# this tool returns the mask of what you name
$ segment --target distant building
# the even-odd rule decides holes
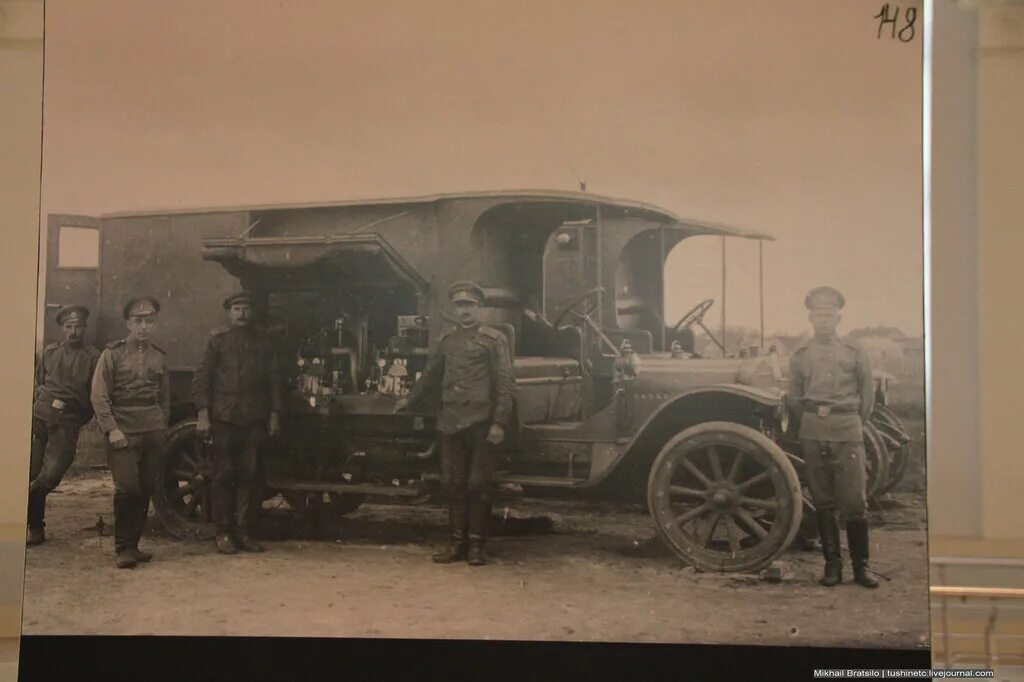
[[[922,337],[909,337],[898,328],[882,326],[860,328],[851,332],[846,337],[855,339],[870,353],[874,366],[878,369],[889,373],[900,379],[917,383],[923,380],[924,368],[924,345]]]
[[[901,342],[907,338],[905,334],[898,328],[886,326],[878,326],[874,327],[864,327],[849,332],[846,337],[858,340],[865,339],[886,339],[898,342]]]
[[[904,348],[901,342],[888,336],[864,336],[855,339],[870,355],[874,368],[898,376],[904,373]]]
[[[913,379],[923,381],[925,364],[925,358],[924,337],[914,337],[905,339],[903,343],[903,350],[904,364],[902,376],[908,379]]]

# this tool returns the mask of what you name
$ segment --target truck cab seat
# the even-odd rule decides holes
[[[530,356],[516,358],[513,364],[514,372],[516,379],[572,377],[581,377],[581,367],[579,362],[573,358],[563,357],[543,357]]]

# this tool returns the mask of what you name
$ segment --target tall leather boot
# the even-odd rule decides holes
[[[847,521],[846,529],[854,575],[854,581],[863,587],[872,589],[878,587],[878,582],[870,576],[868,563],[869,551],[868,525],[865,519]]]
[[[117,568],[132,568],[136,566],[137,562],[131,551],[137,541],[136,529],[141,515],[141,502],[138,496],[115,493],[114,498],[114,537]]]
[[[464,560],[466,556],[466,505],[464,499],[450,500],[449,499],[449,519],[450,541],[449,545],[446,549],[432,557],[434,562],[446,564]]]
[[[490,510],[489,499],[471,498],[469,509],[468,558],[469,566],[481,566],[487,563],[484,549],[486,542]]]
[[[482,566],[487,564],[485,549],[486,540],[482,537],[474,535],[470,535],[468,541],[468,564],[472,566]]]
[[[223,554],[237,554],[238,550],[229,532],[227,527],[222,526],[218,526],[215,538],[215,545],[218,551]]]
[[[842,557],[841,553],[839,524],[834,511],[818,511],[817,516],[818,525],[825,565],[824,577],[818,582],[824,586],[833,587],[842,582]]]
[[[27,524],[28,528],[26,540],[26,546],[32,546],[39,545],[45,541],[44,521],[46,496],[48,492],[41,484],[34,482],[29,487]]]
[[[210,484],[210,501],[212,505],[212,516],[216,526],[215,545],[219,553],[226,554],[238,554],[238,549],[230,533],[230,529],[235,507],[235,500],[229,487],[222,479],[215,477]]]
[[[236,537],[238,548],[248,552],[262,552],[266,550],[261,544],[250,537],[249,532],[252,514],[252,490],[250,486],[244,485],[238,485],[235,492],[236,504]]]
[[[133,524],[133,531],[132,544],[123,550],[123,553],[130,556],[138,563],[143,563],[151,561],[153,557],[152,553],[143,551],[138,548],[139,541],[144,532],[148,517],[150,502],[150,495],[144,494],[139,501],[138,512]]]
[[[151,561],[153,557],[152,553],[143,551],[138,548],[138,544],[145,529],[148,517],[151,497],[147,494],[142,497],[140,508],[140,514],[137,525],[134,545],[126,551],[138,562],[143,563]]]

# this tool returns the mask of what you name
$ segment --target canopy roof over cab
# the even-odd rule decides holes
[[[607,207],[629,208],[660,216],[664,222],[695,234],[718,235],[773,241],[773,237],[765,233],[745,230],[725,225],[683,218],[667,210],[651,204],[576,191],[544,190],[501,190],[458,193],[446,193],[412,197],[351,200],[328,202],[313,202],[178,209],[127,211],[104,214],[102,218],[187,215],[232,212],[246,212],[257,213],[311,209],[368,206],[393,206],[429,204],[445,201],[471,200],[491,198],[528,202],[548,200],[603,205]]]
[[[649,204],[577,192],[530,190],[431,195],[422,197],[194,210],[180,213],[246,212],[248,228],[236,237],[203,240],[203,258],[221,263],[230,273],[243,278],[247,275],[271,276],[282,271],[328,272],[351,284],[372,282],[377,286],[393,286],[405,283],[421,291],[433,273],[423,271],[425,253],[435,251],[435,262],[471,247],[470,238],[475,222],[490,209],[522,207],[525,211],[554,211],[567,220],[589,216],[595,208],[608,217],[638,218],[676,234],[673,243],[684,237],[696,235],[717,235],[771,241],[771,236],[732,227],[682,218],[671,212]]]

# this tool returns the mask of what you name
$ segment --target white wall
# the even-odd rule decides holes
[[[975,120],[977,75],[974,57],[978,38],[978,18],[975,10],[962,9],[952,0],[934,0],[932,75],[932,128],[930,300],[930,392],[928,446],[929,525],[932,535],[974,537],[982,533],[980,468],[978,453],[978,371],[976,225],[977,221]]]
[[[980,49],[977,56],[978,72],[977,146],[978,152],[978,252],[982,266],[979,271],[981,463],[983,535],[990,539],[1024,539],[1024,521],[1020,520],[1024,490],[1024,455],[1020,452],[1024,437],[1021,391],[1024,386],[1024,360],[1020,349],[1021,311],[1021,264],[1024,259],[1024,60],[1024,5],[1011,6],[983,8],[980,15]]]
[[[935,0],[931,205],[931,399],[929,419],[929,518],[932,538],[973,540],[956,552],[1004,553],[1024,539],[1024,522],[1020,521],[1021,498],[1024,493],[1024,459],[1019,451],[1024,438],[1024,420],[1020,412],[1024,367],[1020,345],[1020,276],[1024,247],[1024,6],[972,0]],[[941,552],[954,545],[938,544],[932,548]]]
[[[0,341],[0,431],[3,436],[3,447],[0,451],[0,481],[5,482],[0,501],[0,638],[19,635],[22,585],[31,404],[23,398],[31,394],[34,334],[37,233],[39,197],[42,74],[43,62],[42,39],[43,0],[0,1],[0,181],[0,226],[4,247],[0,252],[0,270],[3,274],[3,312],[5,329]]]

